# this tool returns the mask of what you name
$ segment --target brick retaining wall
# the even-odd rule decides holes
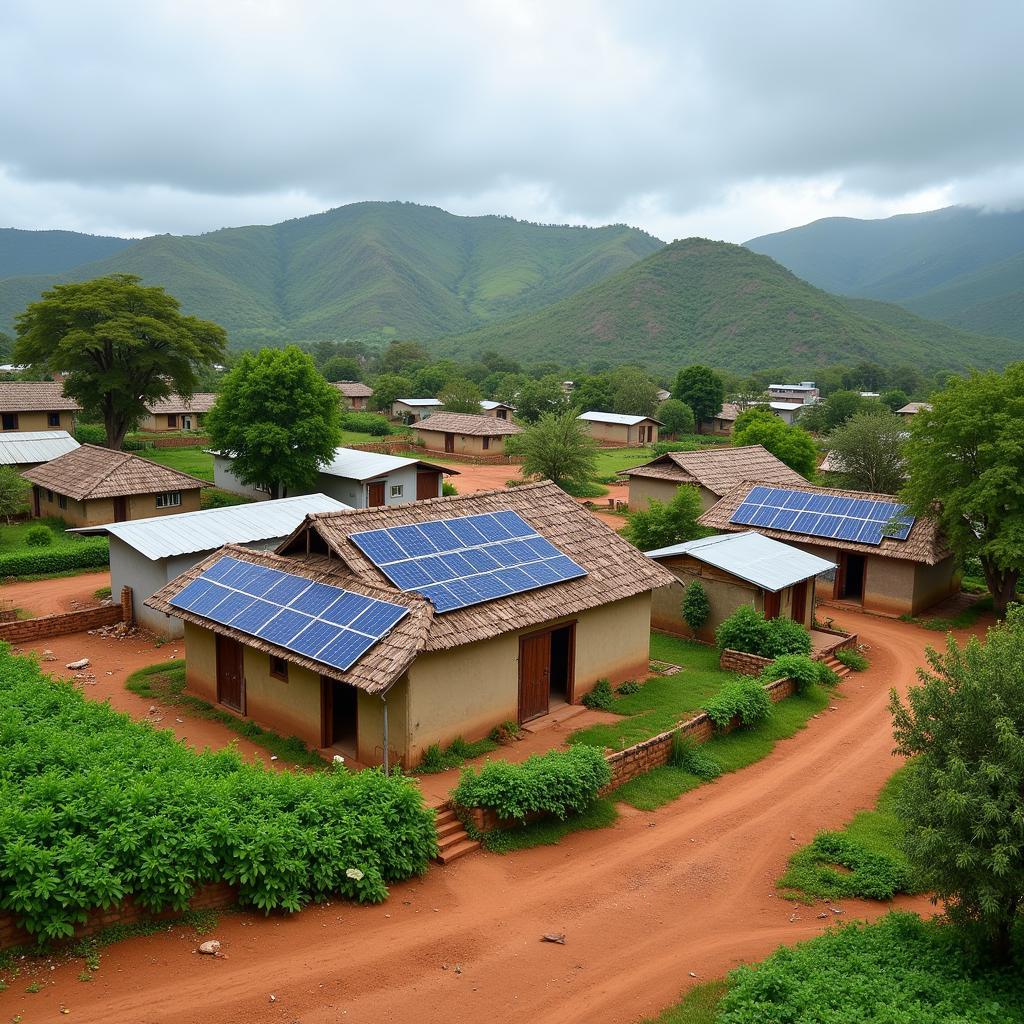
[[[764,668],[772,663],[773,659],[725,648],[721,653],[719,665],[722,670],[734,671],[745,675],[758,676]]]
[[[122,604],[114,604],[65,613],[61,613],[7,623],[0,623],[0,640],[12,643],[23,643],[88,630],[121,622],[124,614]]]

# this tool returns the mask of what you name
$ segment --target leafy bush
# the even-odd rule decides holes
[[[762,682],[768,682],[789,677],[794,681],[796,692],[803,693],[812,685],[829,686],[834,685],[839,681],[836,673],[826,665],[805,655],[794,654],[781,656],[765,667],[761,674]]]
[[[414,770],[419,774],[431,774],[445,771],[458,767],[465,761],[491,752],[496,749],[497,744],[493,736],[470,743],[460,736],[453,740],[446,750],[436,743],[426,748],[419,764]]]
[[[106,445],[106,431],[104,425],[97,423],[78,422],[73,437],[81,444],[90,444],[100,446]]]
[[[682,615],[686,623],[694,633],[698,632],[707,621],[711,612],[711,605],[706,591],[698,581],[692,581],[685,589],[682,605]]]
[[[869,660],[864,654],[853,648],[842,648],[834,651],[834,656],[840,663],[854,671],[860,672],[866,670],[869,666]]]
[[[392,426],[384,416],[366,412],[347,412],[342,414],[340,420],[342,429],[354,432],[370,434],[376,436],[385,436],[392,433]]]
[[[619,696],[627,696],[639,692],[643,685],[635,680],[627,680],[618,686],[615,691]]]
[[[25,536],[25,542],[28,547],[47,547],[52,545],[54,540],[53,532],[48,526],[41,524],[37,524],[28,529]]]
[[[597,681],[593,689],[582,697],[582,703],[590,709],[603,710],[610,710],[613,706],[614,700],[609,681],[605,678]]]
[[[716,631],[716,643],[721,650],[729,649],[773,659],[788,654],[809,654],[812,646],[809,631],[801,624],[786,618],[766,619],[763,613],[748,605],[743,605],[721,623]]]
[[[772,704],[769,696],[759,681],[754,679],[744,678],[727,683],[714,695],[704,703],[703,708],[717,729],[724,729],[733,719],[738,717],[740,725],[745,726],[755,725],[768,719],[772,712]]]
[[[519,724],[511,719],[493,728],[489,734],[489,738],[492,742],[503,745],[508,745],[517,739],[521,732],[521,728]]]
[[[668,762],[670,766],[681,769],[703,780],[711,780],[721,775],[722,769],[719,763],[702,747],[677,731],[672,738],[672,744]]]
[[[791,619],[779,617],[767,620],[764,641],[760,653],[765,657],[776,658],[785,655],[801,654],[808,655],[812,648],[810,633],[802,624]]]
[[[306,773],[275,772],[243,761],[233,749],[198,754],[178,742],[170,732],[159,732],[97,702],[87,700],[69,684],[49,680],[29,658],[13,657],[5,647],[0,650],[0,886],[0,906],[42,940],[68,936],[90,909],[116,903],[130,895],[149,911],[184,908],[197,885],[221,880],[238,887],[240,902],[263,909],[296,910],[308,902],[337,894],[364,902],[386,898],[386,884],[423,872],[437,848],[435,818],[414,786],[399,776],[386,777],[376,769],[353,774],[340,770]]]
[[[447,480],[442,481],[442,496],[457,496],[458,491],[455,485]]]
[[[601,751],[595,747],[579,744],[565,751],[555,750],[542,755],[533,755],[519,765],[497,760],[478,770],[466,768],[453,795],[454,802],[465,807],[481,807],[491,809],[501,818],[522,821],[530,814],[545,813],[564,819],[570,814],[583,812],[597,796],[600,789],[611,781],[611,771]]]
[[[826,899],[859,898],[882,900],[891,899],[894,895],[912,891],[911,874],[906,865],[887,855],[868,850],[855,840],[841,832],[824,831],[817,834],[811,843],[792,857],[789,870],[780,882],[780,886],[792,885],[815,893]],[[836,866],[847,869],[841,873]]]
[[[109,551],[107,538],[102,537],[85,539],[62,545],[55,545],[49,548],[0,554],[0,579],[9,577],[62,572],[105,567],[109,564]]]

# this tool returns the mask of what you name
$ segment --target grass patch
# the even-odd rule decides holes
[[[130,675],[125,685],[131,691],[141,696],[173,706],[184,707],[195,717],[216,721],[280,758],[296,765],[323,768],[327,764],[317,751],[312,750],[298,737],[285,738],[248,720],[240,719],[221,710],[201,699],[183,692],[186,679],[185,661],[181,658],[145,667]]]
[[[459,767],[466,761],[492,752],[498,748],[498,743],[490,738],[484,738],[471,743],[458,736],[447,748],[443,749],[436,743],[429,746],[424,752],[421,762],[413,771],[418,774],[435,774]]]
[[[212,482],[214,478],[214,457],[202,448],[195,448],[158,448],[146,449],[137,453],[143,458],[159,464]]]
[[[908,614],[899,616],[901,621],[909,622],[930,630],[945,632],[956,629],[968,628],[974,625],[981,616],[992,611],[993,603],[991,595],[983,597],[951,618],[937,617],[916,617]]]
[[[598,798],[582,813],[562,820],[547,818],[509,829],[491,831],[479,837],[484,849],[497,853],[506,853],[541,846],[555,845],[568,835],[575,832],[609,827],[619,818],[613,800],[606,798]]]
[[[601,483],[594,481],[590,481],[583,484],[578,484],[566,482],[562,483],[562,489],[572,496],[578,498],[592,499],[605,496],[609,493],[608,488]]]
[[[641,1024],[714,1024],[719,1007],[728,987],[728,982],[724,979],[717,979],[697,985],[688,991],[680,1002],[662,1012],[658,1017],[648,1019]]]
[[[72,546],[82,539],[76,534],[66,535],[66,524],[61,518],[47,517],[39,519],[32,518],[18,522],[0,525],[0,554],[22,552],[28,549],[26,538],[29,530],[40,525],[48,527],[53,533],[53,542],[47,549]]]
[[[772,717],[755,727],[738,729],[726,735],[716,736],[702,746],[702,752],[719,766],[723,774],[738,770],[767,756],[779,740],[790,737],[804,727],[811,716],[823,710],[834,696],[814,685],[801,695],[795,695],[773,706]],[[641,810],[654,810],[707,781],[682,768],[664,766],[628,781],[609,795],[613,798],[625,802]]]
[[[93,595],[96,600],[103,600],[111,597],[112,593],[111,586],[107,586],[101,587],[95,590]]]
[[[653,449],[649,447],[641,448],[620,448],[598,450],[596,459],[595,479],[603,479],[614,476],[626,469],[632,468],[654,459]]]

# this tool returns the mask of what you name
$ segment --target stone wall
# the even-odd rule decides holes
[[[725,649],[721,652],[719,664],[721,669],[737,672],[741,674],[755,676],[759,675],[765,667],[772,663],[772,659],[730,649]]]

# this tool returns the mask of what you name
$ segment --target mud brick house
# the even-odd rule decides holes
[[[417,440],[427,451],[479,457],[502,457],[505,453],[505,440],[509,436],[521,433],[523,429],[514,422],[488,415],[437,412],[412,426]]]
[[[279,731],[367,764],[417,765],[430,744],[481,738],[501,722],[539,719],[560,703],[576,703],[602,678],[619,681],[647,674],[652,590],[673,582],[671,574],[629,544],[549,481],[509,489],[380,508],[312,515],[272,554],[232,546],[221,549],[157,592],[146,602],[155,610],[184,619],[188,690]]]
[[[443,408],[443,404],[438,398],[402,398],[394,401],[391,406],[391,417],[408,425],[421,421]]]
[[[894,496],[816,487],[807,484],[772,487],[749,481],[738,484],[700,517],[700,524],[724,532],[744,532],[751,530],[794,546],[836,564],[830,588],[819,581],[818,596],[889,615],[916,614],[959,590],[958,566],[933,519],[908,516]]]
[[[724,447],[691,452],[670,452],[640,466],[624,471],[629,481],[629,506],[631,510],[647,510],[652,499],[666,502],[671,500],[679,486],[692,485],[699,489],[703,509],[708,509],[738,483],[749,480],[778,485],[802,485],[807,481],[760,445],[738,447]]]
[[[658,439],[658,429],[661,425],[660,421],[650,417],[591,411],[583,413],[576,418],[582,422],[590,436],[602,446],[613,446],[636,447],[657,443]]]
[[[368,407],[368,401],[374,394],[374,389],[361,382],[355,381],[342,381],[332,383],[339,392],[343,409],[347,411],[366,411]]]
[[[87,444],[23,473],[24,478],[33,484],[32,513],[38,517],[60,517],[70,526],[85,526],[168,515],[200,509],[200,488],[208,486],[207,482],[127,453]]]
[[[719,435],[732,435],[735,422],[741,411],[740,407],[735,403],[725,402],[715,416],[703,419],[699,425],[700,432]]]
[[[62,381],[27,382],[23,381],[0,382],[0,429],[4,432],[32,432],[53,430],[74,431],[76,423],[76,415],[82,408],[76,400],[64,395]]]
[[[50,461],[79,447],[79,443],[66,431],[60,430],[51,431],[31,431],[0,434],[0,465],[6,465],[22,471]]]
[[[835,570],[835,564],[788,544],[749,531],[735,534],[721,534],[685,542],[648,552],[648,556],[672,572],[676,582],[654,592],[652,607],[652,625],[658,629],[712,643],[717,627],[742,605],[749,605],[764,613],[767,618],[789,617],[809,628],[813,625],[816,577]],[[695,633],[682,617],[682,604],[686,586],[698,581],[708,596],[711,612],[707,622]]]
[[[197,393],[187,400],[176,394],[150,404],[147,408],[147,415],[140,423],[139,429],[146,432],[188,431],[201,431],[205,414],[211,410],[217,398],[216,393]]]
[[[490,400],[484,400],[479,403],[484,415],[508,421],[515,412],[515,407],[501,402]]]

